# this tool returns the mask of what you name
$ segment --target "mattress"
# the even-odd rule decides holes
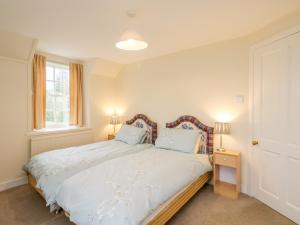
[[[200,160],[194,156],[196,155],[152,148],[140,152],[136,154],[114,159],[83,171],[64,181],[56,196],[56,201],[70,216],[70,220],[76,224],[85,225],[102,225],[106,224],[123,225],[132,225],[141,224],[175,195],[205,173],[212,170],[207,155],[203,156]]]
[[[24,167],[25,171],[32,175],[36,181],[36,187],[42,190],[47,205],[51,206],[51,212],[56,208],[55,196],[63,181],[71,177],[81,171],[112,159],[130,154],[133,154],[148,148],[153,145],[147,144],[129,145],[120,141],[110,140],[111,141],[106,141],[85,145],[62,149],[47,152],[34,156]]]

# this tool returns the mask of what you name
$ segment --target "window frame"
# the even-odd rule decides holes
[[[65,110],[60,111],[68,114],[68,120],[69,121],[60,123],[61,122],[56,122],[57,120],[57,113],[56,106],[57,98],[60,97],[66,97],[70,99],[70,87],[68,84],[69,90],[67,95],[62,94],[58,94],[56,90],[56,83],[59,83],[56,79],[55,72],[56,69],[63,69],[68,71],[68,81],[70,85],[70,80],[69,65],[64,63],[55,62],[47,59],[46,64],[46,80],[45,78],[46,84],[46,106],[45,113],[49,112],[47,109],[47,96],[49,93],[47,94],[47,82],[52,82],[53,84],[53,93],[50,94],[52,98],[53,96],[54,101],[53,110],[49,111],[54,113],[53,114],[54,120],[53,122],[50,121],[49,120],[47,124],[47,115],[45,118],[45,130],[59,130],[63,129],[74,128],[74,126],[70,126],[70,116],[69,118],[70,110],[70,104],[67,111]],[[47,67],[52,67],[53,71],[53,79],[51,80],[47,79]]]

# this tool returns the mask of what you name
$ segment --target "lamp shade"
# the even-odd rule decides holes
[[[118,116],[114,115],[112,117],[111,115],[110,124],[115,125],[120,124],[120,121]]]
[[[148,43],[144,41],[140,34],[133,30],[126,30],[122,35],[119,42],[116,43],[116,47],[123,50],[131,51],[135,51],[142,50],[148,47]]]
[[[215,123],[214,133],[219,134],[230,134],[230,123],[218,122]]]

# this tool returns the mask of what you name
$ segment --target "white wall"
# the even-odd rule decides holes
[[[112,128],[109,124],[110,120],[110,116],[113,112],[115,103],[115,86],[114,79],[110,77],[100,76],[95,74],[91,76],[90,81],[89,89],[87,90],[90,97],[90,104],[91,114],[90,112],[91,126],[94,131],[94,140],[96,141],[103,140],[107,139],[107,134],[112,132]]]
[[[116,91],[115,86],[115,78],[122,68],[122,65],[116,63],[101,59],[93,59],[85,63],[85,70],[84,91],[85,117],[86,125],[93,128],[94,132],[94,141],[104,140],[107,139],[107,135],[112,132],[113,127],[109,125],[110,117],[114,112],[116,103],[115,102],[115,95]]]
[[[27,64],[20,62],[10,60],[0,59],[0,74],[1,78],[0,87],[0,105],[1,103],[0,122],[1,125],[0,134],[1,139],[0,144],[0,183],[10,180],[16,179],[25,175],[22,171],[22,166],[27,160],[29,153],[25,135],[27,128]]]
[[[0,133],[0,190],[7,184],[9,187],[8,181],[12,181],[12,183],[18,184],[26,182],[24,176],[25,174],[22,170],[22,166],[27,160],[29,156],[29,144],[25,135],[28,129],[28,114],[29,110],[28,105],[28,84],[29,62],[31,59],[35,44],[35,40],[11,33],[4,32],[0,32],[0,80],[1,78],[0,87],[0,122],[1,126]]]

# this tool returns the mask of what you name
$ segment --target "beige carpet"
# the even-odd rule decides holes
[[[252,198],[242,195],[239,200],[232,200],[213,194],[211,185],[207,185],[179,212],[175,216],[167,225],[254,225],[296,225],[294,223],[260,202]],[[50,214],[48,208],[46,208],[44,200],[27,185],[25,185],[0,193],[0,225],[72,225],[65,216],[61,214]]]

